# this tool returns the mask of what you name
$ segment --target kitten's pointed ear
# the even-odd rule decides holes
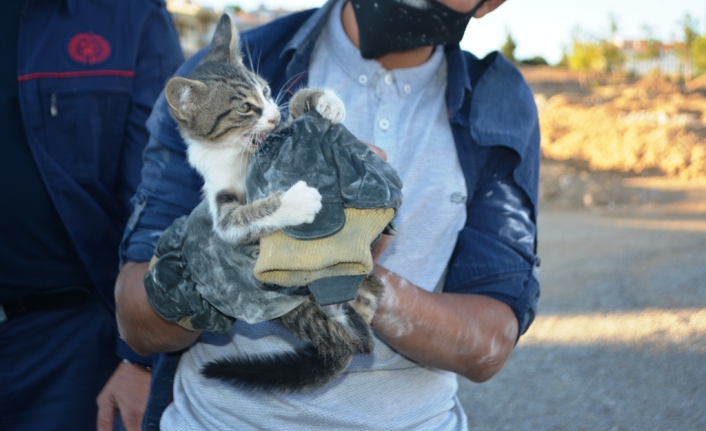
[[[180,121],[188,122],[192,115],[195,108],[201,104],[204,99],[208,96],[208,91],[206,85],[201,82],[181,77],[174,77],[169,80],[165,88],[165,96],[171,111],[175,118]]]
[[[232,63],[239,66],[243,66],[242,57],[239,50],[239,34],[234,24],[234,20],[227,14],[223,14],[221,17],[214,33],[210,47],[204,61],[215,61]]]

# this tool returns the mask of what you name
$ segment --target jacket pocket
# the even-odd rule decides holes
[[[120,162],[123,143],[127,129],[127,124],[130,101],[130,93],[128,89],[80,89],[45,91],[42,98],[45,122],[43,143],[47,152],[64,170],[67,174],[81,183],[98,181],[107,185],[113,185],[116,179]]]

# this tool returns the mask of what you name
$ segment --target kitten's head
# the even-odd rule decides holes
[[[165,88],[165,95],[172,114],[187,142],[197,142],[204,145],[223,144],[229,145],[233,144],[240,145],[247,151],[252,151],[278,123],[280,119],[280,113],[272,98],[269,87],[263,79],[245,67],[238,48],[238,34],[228,15],[224,14],[220,19],[208,52],[202,61],[187,78],[177,77],[170,79]]]

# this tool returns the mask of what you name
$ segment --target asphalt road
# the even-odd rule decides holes
[[[478,385],[461,378],[459,396],[469,417],[472,430],[504,430],[679,431],[706,430],[706,186],[696,186],[667,181],[646,180],[628,184],[633,187],[673,194],[670,204],[651,206],[567,211],[553,210],[541,211],[539,220],[542,293],[539,316],[519,344],[503,370],[488,382]]]

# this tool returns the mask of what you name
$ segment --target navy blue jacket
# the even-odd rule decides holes
[[[539,125],[532,93],[519,72],[503,57],[496,53],[480,60],[456,46],[447,46],[446,51],[448,70],[447,107],[460,161],[469,191],[467,225],[460,233],[454,254],[450,260],[444,292],[475,293],[489,295],[510,305],[517,315],[522,334],[534,316],[539,289],[536,277],[536,221],[539,166]],[[175,218],[188,213],[200,202],[202,181],[186,160],[186,147],[169,112],[165,98],[161,95],[148,122],[151,137],[144,155],[143,179],[135,197],[135,211],[129,222],[121,248],[123,261],[149,262],[160,234]],[[290,95],[306,83],[308,62],[317,37],[325,21],[319,17],[328,11],[322,7],[311,20],[314,10],[297,13],[241,35],[242,51],[248,54],[272,87],[273,93],[284,92]],[[176,75],[186,76],[206,54],[202,51],[185,62]],[[502,228],[510,225],[519,228],[509,236]],[[505,182],[498,182],[498,174],[504,178]]]
[[[539,126],[533,95],[518,70],[497,52],[481,60],[454,45],[445,47],[448,69],[447,108],[459,158],[469,191],[467,224],[459,235],[455,250],[450,261],[444,288],[445,292],[482,294],[501,300],[512,308],[518,318],[520,333],[524,333],[534,317],[539,293],[536,266],[536,227],[539,163]],[[158,237],[178,217],[189,213],[201,200],[202,179],[186,162],[186,147],[169,112],[164,95],[158,99],[148,122],[150,140],[145,150],[141,184],[134,199],[135,209],[128,224],[121,246],[121,261],[145,262],[151,260]],[[285,99],[307,83],[307,70],[312,51],[333,2],[322,8],[294,14],[241,34],[241,49],[269,82],[274,94],[286,94]],[[177,357],[169,353],[154,373],[152,396],[144,427],[155,426],[171,390],[171,376],[176,366]],[[186,76],[206,54],[202,50],[180,68],[176,75]],[[161,365],[166,372],[160,374]]]
[[[166,81],[184,60],[174,26],[163,0],[29,0],[22,19],[18,56],[18,89],[25,132],[37,165],[54,204],[95,286],[108,306],[114,310],[114,286],[119,267],[118,246],[131,209],[129,201],[139,184],[143,150],[148,140],[148,132],[145,124],[154,103]],[[136,359],[132,351],[122,342],[119,347],[120,356]]]

